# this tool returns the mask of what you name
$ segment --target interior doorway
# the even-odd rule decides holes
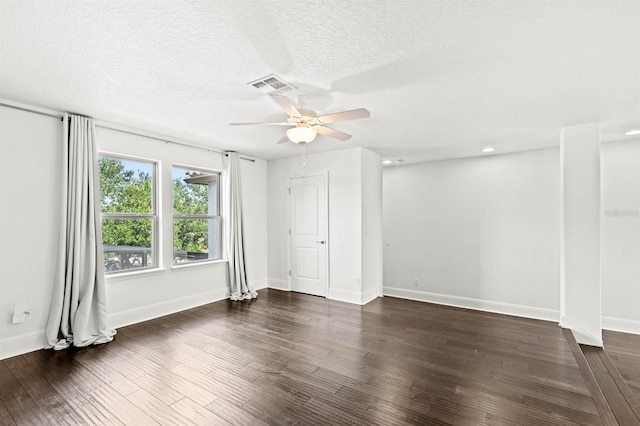
[[[289,217],[290,249],[290,287],[292,291],[327,297],[328,241],[328,220],[327,174],[301,177],[291,177],[289,183],[289,204],[290,208]]]

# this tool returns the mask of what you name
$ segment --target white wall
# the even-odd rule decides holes
[[[362,240],[361,244],[362,256],[362,303],[366,303],[382,295],[383,265],[382,201],[382,159],[379,155],[368,150],[362,150]]]
[[[384,294],[525,316],[557,320],[559,313],[560,217],[559,153],[557,149],[398,166],[385,168],[383,173],[384,285]]]
[[[268,200],[269,222],[268,230],[269,258],[269,287],[288,290],[288,196],[289,178],[293,176],[322,174],[328,172],[329,216],[328,246],[329,252],[329,292],[328,297],[342,300],[353,298],[359,299],[359,289],[356,285],[356,280],[360,278],[360,231],[361,227],[360,216],[360,148],[339,151],[306,156],[306,167],[303,167],[303,157],[295,157],[268,161]]]
[[[57,225],[60,217],[59,190],[61,178],[62,142],[62,125],[60,120],[0,106],[0,168],[2,175],[0,185],[1,215],[0,221],[2,244],[0,255],[0,358],[41,348],[45,344],[44,329],[47,318],[58,239]],[[107,293],[110,325],[118,327],[222,299],[227,296],[227,263],[221,262],[172,268],[172,225],[170,220],[164,220],[160,244],[164,268],[157,271],[107,277]],[[116,131],[97,128],[98,149],[103,152],[140,157],[160,161],[160,215],[166,218],[171,216],[171,164],[176,163],[220,170],[224,167],[221,154],[159,141]],[[255,163],[241,160],[246,247],[247,275],[249,282],[257,288],[265,288],[267,279],[267,203],[266,162],[258,159]],[[12,302],[24,303],[32,313],[23,324],[9,324]]]
[[[268,251],[267,240],[268,231],[267,194],[267,161],[259,159],[254,162],[240,160],[240,166],[242,184],[243,218],[245,245],[245,260],[247,272],[247,280],[256,289],[267,288],[268,279],[268,260],[267,255]]]
[[[631,332],[640,334],[640,140],[603,144],[601,152],[602,182],[602,204],[603,214],[601,227],[602,279],[602,302],[603,328]]]
[[[60,183],[62,176],[62,122],[58,119],[0,106],[0,242],[0,337],[0,359],[19,353],[27,352],[34,349],[34,341],[44,345],[44,327],[48,315],[52,284],[57,254],[60,213]],[[23,304],[31,314],[20,324],[11,324],[12,303]]]
[[[566,127],[561,130],[560,154],[561,168],[562,220],[560,302],[560,325],[571,330],[577,343],[602,347],[601,282],[600,224],[601,220],[601,158],[600,127],[598,122]]]
[[[365,303],[370,300],[363,300],[363,270],[365,266],[363,260],[363,198],[365,189],[363,187],[363,161],[368,162],[366,174],[369,178],[375,171],[375,167],[370,165],[379,156],[361,148],[353,148],[343,150],[306,156],[306,167],[303,167],[303,157],[296,157],[269,161],[268,168],[269,184],[269,227],[269,287],[288,290],[288,196],[287,190],[290,176],[311,175],[328,172],[329,180],[329,293],[327,297],[353,303]],[[377,230],[373,221],[374,213],[366,222],[371,239],[376,239],[376,232],[380,233],[381,223],[377,223]],[[374,270],[367,270],[368,278],[364,286],[376,286],[380,279],[374,276]],[[375,192],[375,183],[371,182],[371,193]],[[367,252],[365,256],[374,258],[376,254]],[[374,199],[366,203],[375,203]]]

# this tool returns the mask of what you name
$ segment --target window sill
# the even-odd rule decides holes
[[[107,282],[114,282],[133,279],[140,278],[147,276],[159,274],[164,272],[167,268],[151,268],[149,269],[139,270],[135,271],[125,272],[113,274],[105,274],[105,278]]]
[[[198,267],[206,265],[214,265],[219,264],[228,263],[228,260],[224,259],[218,259],[214,260],[205,261],[186,263],[187,264],[174,265],[170,268],[172,271],[176,271]]]

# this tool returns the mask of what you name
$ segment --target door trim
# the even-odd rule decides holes
[[[325,294],[324,298],[328,298],[330,286],[330,247],[331,243],[330,232],[330,217],[329,219],[330,205],[329,170],[320,170],[315,172],[296,173],[289,174],[287,182],[287,229],[291,230],[291,205],[290,188],[291,179],[310,177],[323,177],[326,190],[326,201],[327,211],[325,217],[326,241],[328,242],[324,245],[325,255],[325,274],[326,278],[325,287]],[[287,287],[289,292],[292,292],[292,287],[290,271],[292,270],[291,236],[290,232],[288,236],[287,253]]]

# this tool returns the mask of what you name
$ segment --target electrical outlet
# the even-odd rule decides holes
[[[13,309],[12,324],[16,324],[21,323],[25,321],[26,315],[30,314],[26,309],[24,305],[20,304],[14,304]]]
[[[414,279],[414,286],[418,287],[419,285],[419,279],[415,278],[417,279]]]

